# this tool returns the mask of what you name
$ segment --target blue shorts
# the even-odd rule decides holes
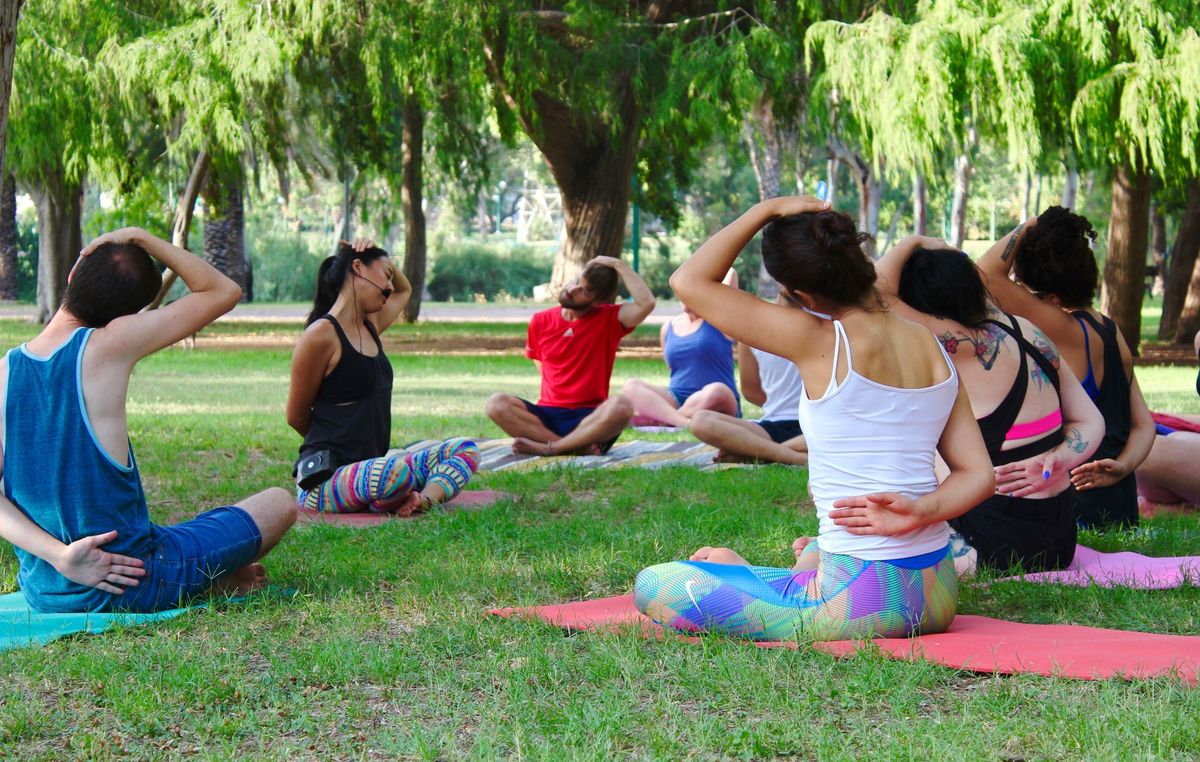
[[[754,421],[757,425],[764,429],[773,442],[780,444],[793,438],[803,433],[797,420],[778,419],[780,420],[762,420]]]
[[[212,509],[186,522],[172,526],[154,526],[152,553],[145,561],[146,574],[136,587],[127,588],[123,595],[112,597],[112,609],[136,612],[149,612],[179,607],[193,597],[206,593],[214,581],[225,574],[252,562],[258,554],[262,543],[261,533],[251,516],[242,508],[234,505]]]
[[[593,407],[569,408],[565,407],[538,405],[522,398],[521,400],[527,409],[537,417],[546,428],[558,436],[563,437],[574,431],[582,420],[597,409]],[[607,453],[619,436],[598,444],[602,453]]]

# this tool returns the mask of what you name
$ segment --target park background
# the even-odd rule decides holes
[[[854,2],[460,2],[232,0],[0,1],[0,80],[7,81],[0,218],[0,350],[30,338],[55,307],[80,246],[101,231],[136,224],[201,254],[243,285],[248,303],[183,347],[139,363],[130,391],[129,424],[155,521],[173,521],[287,480],[298,439],[283,422],[290,353],[319,263],[338,239],[370,234],[396,254],[420,298],[384,340],[396,371],[393,442],[454,435],[499,436],[482,404],[498,388],[534,397],[538,378],[521,353],[525,327],[494,316],[531,310],[534,285],[561,283],[596,254],[633,259],[661,298],[670,271],[707,236],[760,198],[813,190],[822,179],[879,250],[912,231],[944,236],[972,253],[1054,202],[1075,208],[1095,223],[1105,282],[1101,305],[1143,349],[1138,377],[1153,410],[1200,413],[1190,338],[1200,326],[1200,46],[1197,4],[1186,0]],[[1197,691],[1174,680],[1085,682],[1028,676],[998,677],[888,661],[873,651],[843,662],[809,651],[771,653],[713,637],[694,647],[619,634],[567,636],[548,626],[486,620],[485,609],[624,593],[640,568],[721,541],[763,564],[789,563],[791,538],[816,529],[803,469],[772,467],[715,472],[571,471],[481,474],[473,484],[513,495],[485,512],[438,514],[368,530],[299,526],[267,560],[271,577],[298,595],[214,606],[170,622],[0,654],[0,753],[18,758],[773,758],[1190,758],[1200,753]],[[964,586],[959,610],[1027,622],[1059,622],[1192,635],[1200,633],[1200,587],[1163,591],[1065,589],[982,578]],[[1084,534],[1088,546],[1166,556],[1198,553],[1196,514],[1159,516],[1136,531]],[[613,378],[666,379],[653,326],[642,326],[625,343]],[[770,296],[753,244],[739,263],[744,285]],[[16,560],[0,548],[0,590],[15,590]],[[1147,265],[1159,265],[1159,287],[1147,290]],[[435,320],[452,298],[456,322]]]

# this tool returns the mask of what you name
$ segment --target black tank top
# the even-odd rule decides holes
[[[1015,423],[1026,398],[1029,382],[1028,358],[1032,358],[1049,378],[1061,405],[1060,379],[1058,371],[1046,357],[1024,337],[1015,318],[1005,313],[1012,326],[990,319],[983,322],[993,324],[1013,338],[1017,346],[1020,363],[1016,377],[1010,390],[994,411],[978,420],[993,466],[1000,466],[1037,455],[1056,447],[1064,441],[1064,434],[1061,427],[1038,440],[1007,450],[1002,449],[1008,432]]]
[[[341,356],[333,371],[323,379],[313,405],[310,426],[299,451],[301,459],[311,453],[328,449],[332,452],[334,468],[386,454],[390,440],[390,410],[393,381],[393,372],[377,333],[368,320],[364,324],[378,348],[377,356],[367,357],[354,348],[336,319],[327,314],[319,318],[331,321],[340,340]]]
[[[1130,397],[1132,388],[1130,380],[1125,373],[1115,323],[1105,315],[1102,324],[1088,312],[1082,310],[1071,313],[1077,318],[1081,318],[1091,325],[1103,341],[1103,379],[1093,400],[1105,420],[1105,435],[1091,460],[1100,460],[1118,457],[1126,444],[1132,424]],[[1135,476],[1132,472],[1120,482],[1110,487],[1078,492],[1076,503],[1077,516],[1083,525],[1098,527],[1116,524],[1125,526],[1138,524],[1137,492]]]

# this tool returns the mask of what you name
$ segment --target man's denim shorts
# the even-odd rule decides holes
[[[168,527],[154,526],[152,555],[145,559],[146,574],[135,587],[127,588],[123,595],[113,597],[111,609],[138,612],[148,612],[179,607],[195,596],[204,594],[219,577],[253,561],[258,554],[262,543],[261,533],[251,516],[242,508],[235,506],[214,508],[184,523]]]

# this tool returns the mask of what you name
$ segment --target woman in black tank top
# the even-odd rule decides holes
[[[960,571],[969,571],[976,562],[999,572],[1017,568],[1029,572],[1063,568],[1073,560],[1076,544],[1076,528],[1069,471],[1085,461],[1098,445],[1105,429],[1102,418],[1069,368],[1059,368],[1055,345],[1032,325],[995,310],[976,268],[966,255],[939,240],[915,236],[903,240],[876,264],[880,287],[898,313],[933,330],[953,360],[976,415],[997,476],[997,493],[950,523],[960,537],[954,544]]]
[[[293,353],[287,411],[288,424],[304,437],[295,469],[300,506],[313,510],[344,513],[366,511],[407,515],[452,497],[466,484],[478,465],[478,449],[467,439],[453,439],[421,452],[389,454],[393,372],[378,335],[396,320],[411,294],[412,287],[384,250],[361,238],[352,245],[342,241],[337,252],[321,264],[316,299],[305,330]]]
[[[998,241],[978,262],[991,294],[1002,309],[1030,320],[1059,347],[1066,362],[1085,387],[1095,391],[1094,399],[1106,423],[1105,437],[1091,460],[1072,470],[1072,483],[1077,491],[1076,514],[1080,525],[1097,528],[1135,525],[1138,521],[1137,485],[1134,474],[1155,445],[1155,425],[1134,375],[1129,348],[1112,321],[1092,308],[1099,275],[1091,244],[1096,235],[1087,219],[1055,205]],[[1008,278],[1011,269],[1022,283]]]

